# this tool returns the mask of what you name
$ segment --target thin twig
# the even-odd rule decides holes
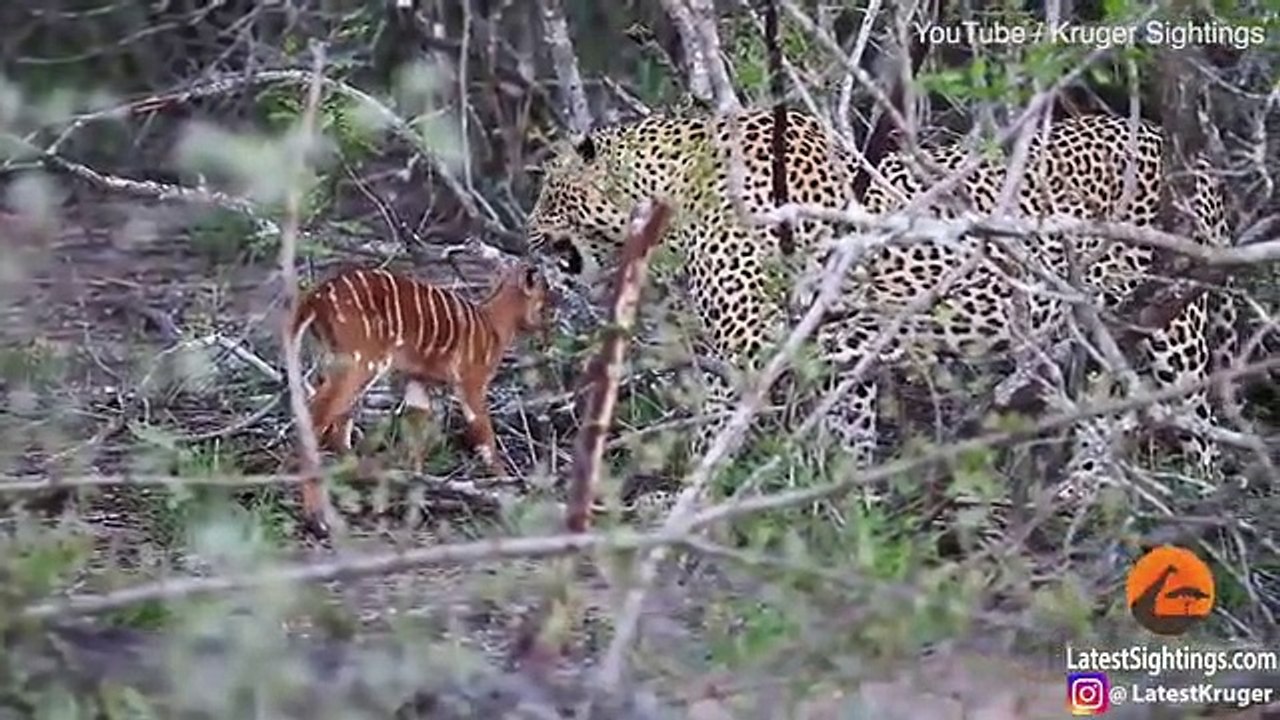
[[[842,210],[824,206],[792,204],[757,215],[757,220],[764,224],[785,221],[795,223],[800,217],[846,224],[869,231],[893,232],[896,241],[935,241],[940,236],[957,237],[971,234],[1023,238],[1051,234],[1092,235],[1143,246],[1172,251],[1210,265],[1224,266],[1256,264],[1280,260],[1280,239],[1224,248],[1205,245],[1152,227],[1123,222],[1100,221],[1060,215],[1039,218],[1001,217],[966,212],[955,218],[922,217],[905,209],[886,214],[876,214],[857,209]]]
[[[75,596],[28,606],[23,612],[26,617],[41,618],[99,613],[157,599],[171,601],[189,597],[273,584],[337,580],[389,574],[432,565],[510,558],[537,558],[605,550],[642,550],[668,544],[684,544],[689,531],[744,515],[806,504],[845,492],[857,486],[896,475],[978,449],[1013,442],[1100,415],[1105,415],[1175,398],[1215,382],[1261,373],[1280,367],[1280,357],[1225,370],[1203,379],[1154,391],[1144,397],[1132,397],[1042,419],[1030,427],[1016,432],[995,432],[935,449],[919,457],[896,461],[838,481],[808,488],[718,504],[680,521],[676,533],[667,528],[648,535],[625,531],[602,534],[579,533],[532,538],[498,539],[362,556],[352,554],[329,563],[280,564],[258,573],[158,581],[102,595]],[[721,434],[715,449],[727,435]]]
[[[193,597],[272,585],[306,582],[319,582],[385,575],[434,565],[514,558],[541,558],[588,552],[606,547],[623,550],[650,546],[657,543],[678,542],[679,538],[654,533],[645,535],[615,531],[607,534],[569,534],[530,538],[496,539],[366,555],[347,555],[330,562],[280,564],[261,572],[207,577],[160,580],[100,595],[73,596],[27,606],[22,615],[31,618],[45,618],[97,614],[148,601],[174,601]]]
[[[951,460],[976,450],[998,447],[1039,436],[1049,431],[1072,425],[1089,418],[1110,415],[1180,398],[1217,382],[1261,374],[1280,367],[1280,358],[1271,358],[1242,366],[1234,367],[1200,378],[1121,399],[1103,402],[1042,418],[1024,428],[1014,431],[989,432],[966,440],[935,448],[916,457],[899,460],[851,475],[847,479],[815,485],[807,488],[744,499],[711,507],[695,515],[677,528],[680,532],[689,533],[712,524],[765,511],[773,511],[800,506],[843,494],[856,487],[891,478],[934,463]]]
[[[318,478],[321,465],[318,442],[305,395],[298,340],[291,331],[291,319],[297,311],[299,300],[298,280],[296,266],[296,252],[301,200],[307,160],[306,155],[314,140],[315,119],[321,96],[325,52],[323,43],[312,43],[314,61],[307,104],[302,118],[301,131],[303,139],[294,162],[294,170],[285,200],[285,216],[281,231],[279,261],[283,283],[284,303],[287,310],[282,321],[280,331],[294,423],[301,446],[302,474]],[[326,523],[333,523],[338,519],[326,502],[323,509]]]

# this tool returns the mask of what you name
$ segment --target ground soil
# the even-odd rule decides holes
[[[192,208],[81,194],[57,212],[57,225],[39,233],[11,218],[0,225],[7,270],[1,296],[0,340],[10,353],[34,354],[47,347],[58,359],[55,377],[42,383],[28,407],[4,410],[4,431],[22,447],[10,451],[10,476],[33,478],[119,474],[157,468],[137,465],[149,453],[137,427],[160,428],[175,436],[212,435],[244,452],[240,462],[258,472],[275,472],[288,457],[287,419],[280,407],[251,423],[243,422],[278,389],[253,366],[227,353],[213,354],[213,372],[179,390],[149,388],[177,342],[216,332],[231,338],[272,367],[280,368],[274,332],[279,316],[281,285],[270,255],[255,262],[217,262],[195,248],[190,231],[195,214]],[[342,609],[366,636],[386,632],[403,617],[431,620],[442,634],[499,661],[508,656],[522,618],[537,604],[546,564],[527,562],[429,569],[321,585],[321,604]],[[1019,659],[960,654],[916,668],[922,675],[893,674],[867,687],[867,700],[889,717],[894,707],[905,717],[958,717],[965,709],[992,718],[1061,716],[1062,676]],[[718,596],[743,590],[744,585],[711,572],[661,583],[646,614],[645,645],[662,663],[648,669],[665,678],[665,696],[689,701],[705,695],[722,709],[736,706],[742,717],[762,717],[770,693],[762,684],[742,686],[710,673],[700,635],[703,609]],[[92,572],[124,568],[143,578],[179,569],[200,569],[205,562],[157,542],[146,493],[116,487],[42,508],[50,518],[62,511],[77,517],[78,529],[92,537],[95,556],[89,573],[65,589],[81,591],[95,586]],[[352,515],[344,552],[380,552],[494,532],[491,522],[435,512],[426,523],[408,525],[395,519]],[[584,627],[569,644],[566,664],[588,667],[610,635],[603,619],[611,614],[611,599],[600,579],[582,585]],[[492,264],[480,257],[463,254],[450,263],[398,257],[390,265],[425,280],[484,288]],[[377,261],[386,241],[376,237],[318,239],[332,249],[331,260],[308,267],[306,275],[322,275],[335,264]],[[334,547],[294,535],[283,540],[281,554],[294,559],[323,561],[335,557]],[[810,701],[806,717],[835,717],[840,692],[826,690]],[[323,613],[300,612],[286,623],[290,632],[306,635],[321,631]],[[297,506],[291,488],[282,488],[274,499],[287,514]],[[445,474],[465,480],[472,466],[463,461]],[[715,717],[713,711],[705,703],[691,707],[689,717]],[[1009,685],[1010,672],[1027,675],[1023,690]],[[498,589],[478,591],[486,582]]]

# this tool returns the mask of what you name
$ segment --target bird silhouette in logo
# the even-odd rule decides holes
[[[1147,554],[1134,567],[1127,584],[1130,611],[1137,621],[1152,632],[1163,635],[1179,635],[1208,615],[1212,607],[1214,596],[1213,579],[1208,567],[1188,550],[1164,545]],[[1176,587],[1166,590],[1175,576],[1178,582]]]
[[[1198,588],[1193,586],[1182,586],[1164,594],[1164,598],[1175,600],[1180,599],[1184,600],[1184,615],[1192,615],[1191,606],[1200,600],[1208,599],[1210,596],[1206,593]]]

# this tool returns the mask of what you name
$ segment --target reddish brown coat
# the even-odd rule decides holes
[[[356,269],[341,273],[316,286],[300,300],[289,329],[297,342],[309,329],[335,362],[308,403],[313,427],[323,449],[350,452],[354,409],[360,397],[387,372],[394,371],[406,375],[405,404],[420,411],[427,410],[426,384],[444,384],[453,388],[461,402],[470,441],[490,470],[499,470],[485,394],[499,361],[519,334],[543,328],[547,294],[546,282],[531,265],[521,263],[506,271],[485,300],[475,303],[451,291],[382,270]],[[319,520],[327,505],[326,493],[317,479],[304,483],[304,511],[310,519]]]

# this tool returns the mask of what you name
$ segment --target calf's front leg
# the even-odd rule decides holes
[[[470,445],[477,453],[484,464],[495,475],[502,475],[502,469],[497,457],[495,438],[486,402],[487,382],[464,382],[460,383],[456,390],[461,402],[464,419],[467,424],[467,438]]]

